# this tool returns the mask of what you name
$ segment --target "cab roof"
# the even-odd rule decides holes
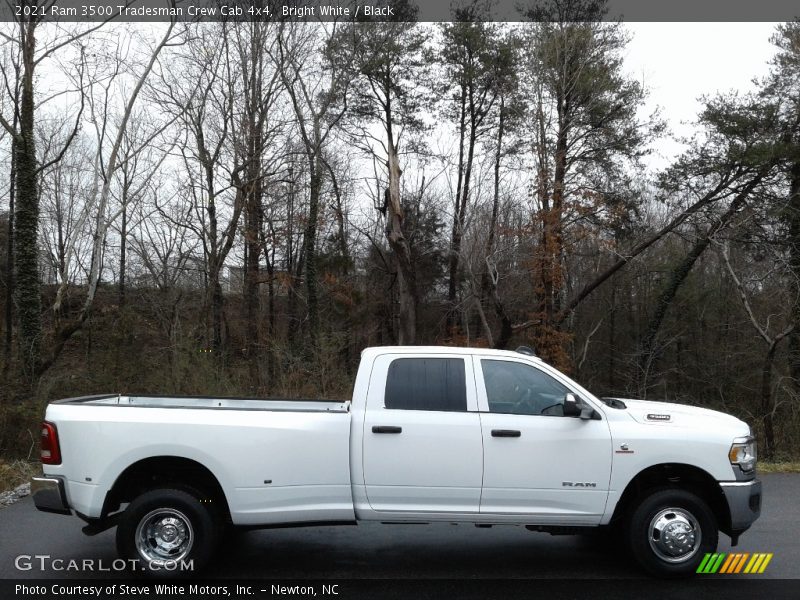
[[[494,356],[503,357],[514,357],[518,358],[521,355],[538,360],[542,360],[528,348],[523,346],[516,350],[498,350],[494,349],[477,347],[478,348],[447,346],[374,346],[363,349],[362,355],[375,355],[388,353],[407,354],[450,354]]]

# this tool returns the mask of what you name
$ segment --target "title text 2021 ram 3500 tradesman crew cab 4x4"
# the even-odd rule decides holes
[[[106,395],[55,401],[48,406],[42,432],[43,476],[33,480],[33,497],[39,510],[76,514],[89,523],[83,530],[90,535],[116,525],[119,554],[155,575],[181,560],[201,569],[227,526],[259,527],[366,521],[399,523],[460,522],[487,525],[512,524],[553,533],[578,532],[597,527],[622,535],[635,557],[651,574],[673,576],[693,574],[705,553],[716,551],[719,530],[736,540],[760,514],[761,484],[755,477],[756,448],[748,425],[732,416],[700,408],[656,402],[599,398],[530,353],[442,347],[379,347],[364,349],[350,402],[156,397]]]

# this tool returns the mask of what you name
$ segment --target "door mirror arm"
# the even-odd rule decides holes
[[[601,418],[598,412],[590,406],[583,404],[581,407],[581,411],[578,417],[582,420],[600,420]]]

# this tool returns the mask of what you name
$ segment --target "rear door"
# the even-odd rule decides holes
[[[488,357],[474,358],[484,446],[484,476],[480,513],[537,515],[537,522],[597,524],[604,513],[608,492],[612,458],[610,432],[606,420],[584,420],[563,415],[563,405],[566,394],[574,391],[554,373],[550,373],[545,365],[533,364],[523,359]]]
[[[410,355],[380,355],[374,362],[368,394],[363,436],[363,468],[367,498],[371,507],[375,511],[478,513],[480,501],[483,457],[481,429],[470,357],[440,354]]]

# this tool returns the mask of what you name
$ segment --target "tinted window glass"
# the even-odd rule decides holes
[[[405,358],[394,360],[389,367],[385,395],[385,408],[390,409],[445,411],[466,411],[465,363],[463,359],[447,358]]]
[[[570,390],[544,372],[534,367],[520,363],[496,360],[481,360],[482,369],[490,412],[495,413],[530,415],[563,416],[563,405],[565,396]]]

